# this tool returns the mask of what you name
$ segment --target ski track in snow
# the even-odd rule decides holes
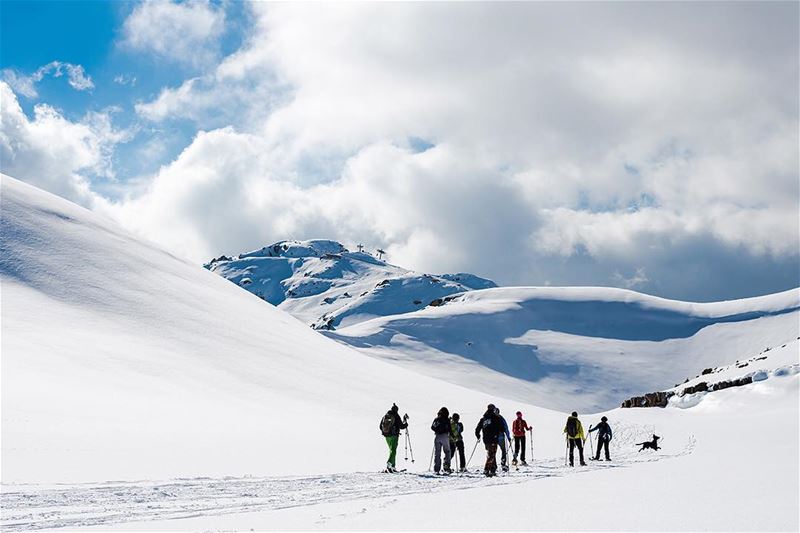
[[[17,531],[94,526],[136,521],[165,520],[271,510],[349,500],[370,499],[384,495],[397,496],[416,493],[465,489],[495,485],[528,482],[550,477],[558,477],[606,469],[633,467],[638,463],[652,462],[691,454],[696,444],[694,436],[689,436],[683,447],[675,453],[630,451],[620,454],[619,449],[631,450],[635,442],[643,440],[655,428],[638,426],[618,427],[614,441],[615,455],[610,463],[589,461],[588,440],[586,454],[588,467],[566,467],[563,458],[549,458],[493,478],[485,478],[477,468],[483,460],[482,445],[475,455],[470,472],[448,476],[438,476],[429,472],[391,474],[362,472],[291,477],[196,478],[161,481],[110,482],[68,485],[3,485],[0,496],[3,531]]]

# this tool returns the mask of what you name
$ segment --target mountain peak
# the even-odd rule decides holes
[[[443,297],[472,290],[496,287],[494,282],[469,273],[434,275],[414,272],[388,263],[368,253],[360,251],[353,252],[337,241],[319,239],[303,241],[284,240],[254,251],[242,253],[233,258],[224,256],[212,260],[204,266],[266,301],[283,309],[316,329],[333,329],[343,323],[352,324],[380,316],[399,314],[420,309]]]

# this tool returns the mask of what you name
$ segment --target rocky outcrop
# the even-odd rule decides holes
[[[674,392],[667,392],[659,391],[631,398],[622,402],[621,407],[625,408],[642,407],[666,407],[669,398],[675,394]]]

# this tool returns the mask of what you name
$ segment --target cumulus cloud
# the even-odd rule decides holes
[[[86,91],[94,88],[94,84],[90,76],[85,73],[84,68],[80,65],[58,61],[53,61],[40,67],[32,74],[28,76],[11,69],[3,69],[3,78],[10,87],[19,94],[29,98],[34,98],[38,96],[35,84],[41,81],[45,76],[50,75],[57,78],[66,75],[69,85],[74,89],[80,91]]]
[[[132,49],[151,53],[161,58],[195,67],[206,65],[218,56],[219,39],[224,29],[224,10],[214,6],[207,0],[187,0],[183,2],[175,2],[168,0],[146,0],[135,7],[123,24],[123,37],[122,44]]]
[[[2,172],[30,183],[90,208],[98,198],[90,186],[90,177],[113,178],[112,156],[114,146],[125,139],[127,134],[114,129],[111,123],[110,112],[93,112],[86,115],[82,121],[72,123],[50,105],[40,104],[35,106],[33,119],[29,119],[21,108],[15,94],[6,82],[0,82],[0,99],[3,103],[0,109],[0,153],[2,164]]]
[[[256,248],[277,239],[322,237],[381,245],[397,264],[428,271],[470,270],[508,284],[626,284],[661,295],[693,299],[732,297],[798,285],[799,229],[797,4],[664,4],[336,4],[256,3],[251,7],[254,23],[241,48],[208,71],[137,105],[137,112],[147,120],[190,119],[202,130],[176,160],[162,167],[144,193],[105,208],[132,228],[199,262],[215,255]]]

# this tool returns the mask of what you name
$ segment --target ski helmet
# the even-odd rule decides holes
[[[602,416],[604,417],[601,417],[601,421],[604,422],[606,422],[608,420],[606,416]]]
[[[578,416],[577,412],[573,411],[571,415],[571,416],[576,417]]]

